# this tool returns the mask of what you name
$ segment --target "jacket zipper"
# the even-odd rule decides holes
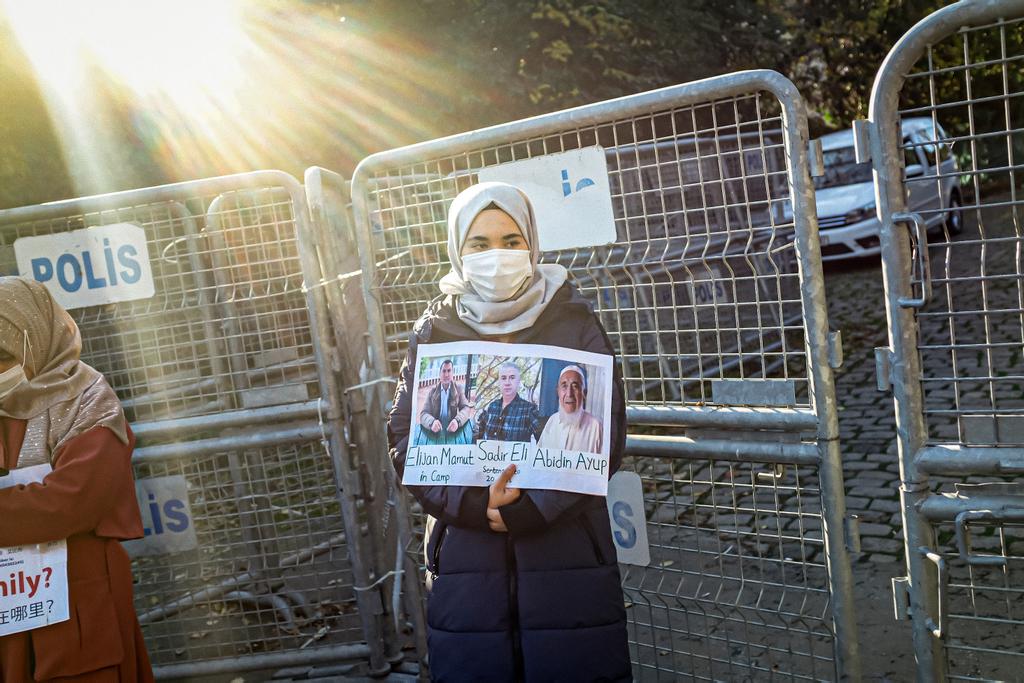
[[[514,544],[512,538],[507,536],[507,550],[509,557],[509,594],[513,652],[514,672],[514,680],[519,681],[524,680],[524,668],[522,655],[521,636],[518,620],[518,606],[517,567]]]
[[[431,576],[432,580],[436,580],[439,574],[440,567],[439,564],[441,547],[447,530],[447,524],[438,521],[438,524],[441,525],[432,555],[432,565],[430,568]]]

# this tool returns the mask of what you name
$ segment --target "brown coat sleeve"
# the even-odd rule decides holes
[[[96,427],[72,439],[55,455],[53,471],[41,483],[0,489],[0,548],[59,540],[90,531],[98,536],[123,540],[141,537],[143,532],[134,486],[130,462],[135,437],[129,432],[129,444],[124,444],[106,427]]]

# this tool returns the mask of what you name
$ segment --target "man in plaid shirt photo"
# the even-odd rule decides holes
[[[517,365],[510,361],[499,366],[499,384],[500,396],[489,403],[478,419],[474,436],[474,443],[483,440],[515,441],[528,442],[535,438],[540,431],[541,419],[539,411],[536,405],[520,397],[518,393],[521,381],[521,374]]]

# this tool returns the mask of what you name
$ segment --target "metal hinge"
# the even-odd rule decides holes
[[[843,347],[841,330],[829,331],[828,338],[828,360],[829,366],[833,369],[838,369],[842,367],[844,358],[843,355]]]
[[[857,163],[865,163],[871,161],[871,135],[872,129],[871,122],[863,119],[853,121],[854,148],[855,150],[855,159]]]
[[[786,466],[782,463],[774,463],[770,471],[761,471],[757,472],[756,477],[758,483],[769,484],[780,482],[784,477],[786,473]]]
[[[909,296],[899,297],[898,302],[901,307],[920,309],[926,306],[932,294],[931,269],[928,242],[928,229],[927,224],[921,214],[914,212],[898,212],[892,214],[891,219],[892,223],[912,223],[917,244],[914,253],[914,261],[912,265],[911,281],[908,285],[908,292],[912,292],[914,279],[918,280],[921,285],[921,293],[919,297]]]
[[[910,619],[911,609],[909,598],[909,577],[893,577],[892,580],[895,620],[906,620]]]
[[[890,391],[892,384],[891,379],[892,357],[892,353],[889,347],[875,347],[876,379],[876,384],[878,391]]]
[[[925,547],[919,547],[918,551],[928,560],[935,564],[937,575],[936,579],[937,587],[937,600],[938,616],[934,619],[929,615],[925,620],[925,624],[935,638],[942,639],[949,634],[948,617],[948,597],[949,569],[948,564],[942,555]]]
[[[955,522],[956,526],[955,538],[960,558],[969,565],[980,566],[1007,566],[1009,558],[1005,555],[979,554],[971,551],[968,526],[971,521],[999,524],[1006,522],[1017,523],[1024,521],[1024,499],[1016,505],[1009,503],[1001,504],[993,509],[963,510],[956,515]],[[1001,482],[993,484],[1001,489],[1006,487],[1006,483]],[[979,488],[987,486],[982,483]]]

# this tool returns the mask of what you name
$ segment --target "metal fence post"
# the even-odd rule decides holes
[[[902,157],[882,149],[881,141],[889,134],[898,138],[897,121],[894,117],[876,128],[871,140],[876,176],[876,198],[879,214],[882,218],[881,249],[888,316],[899,318],[900,324],[890,322],[889,349],[892,359],[892,388],[895,400],[900,470],[900,495],[904,524],[904,548],[909,580],[908,584],[911,613],[919,615],[913,619],[913,638],[919,681],[944,680],[946,675],[940,644],[933,637],[924,620],[926,615],[935,613],[936,576],[934,570],[916,550],[920,546],[934,547],[934,539],[928,526],[922,521],[916,508],[922,497],[927,495],[927,482],[916,469],[913,457],[925,442],[925,425],[919,407],[921,403],[919,358],[916,352],[916,322],[912,311],[899,305],[899,300],[907,295],[911,279],[909,235],[905,231],[892,229],[891,214],[906,209],[901,179]],[[895,172],[899,191],[890,195],[888,182]]]
[[[805,153],[808,137],[806,111],[802,98],[794,86],[787,81],[779,84],[777,91],[789,95],[782,98],[784,125],[792,131],[785,138],[790,167],[794,221],[804,225],[797,233],[806,237],[795,241],[801,273],[801,291],[804,301],[804,320],[808,357],[818,359],[810,368],[811,393],[819,419],[817,438],[821,460],[822,498],[825,549],[833,595],[833,618],[836,630],[837,666],[841,679],[859,681],[862,677],[853,593],[853,581],[846,534],[846,505],[839,437],[838,412],[833,369],[828,361],[829,325],[824,286],[814,189],[810,181],[809,162]]]
[[[357,471],[349,464],[353,461],[345,437],[346,427],[341,413],[342,396],[332,378],[340,351],[331,329],[325,322],[330,319],[324,287],[310,286],[311,282],[326,282],[322,264],[316,251],[318,233],[311,228],[309,216],[300,210],[297,217],[297,231],[300,237],[298,246],[306,278],[306,297],[312,328],[317,332],[313,339],[319,351],[318,355],[323,361],[317,365],[322,384],[327,390],[327,434],[341,486],[342,511],[350,534],[350,558],[357,581],[363,582],[354,586],[357,602],[371,652],[370,675],[380,675],[390,671],[385,638],[384,614],[380,587],[375,585],[380,568],[373,565],[372,541],[368,544],[362,530],[362,522],[357,509],[357,495],[361,488]],[[294,197],[296,204],[305,207],[306,197],[303,192],[301,199]],[[303,191],[296,186],[295,192]]]

